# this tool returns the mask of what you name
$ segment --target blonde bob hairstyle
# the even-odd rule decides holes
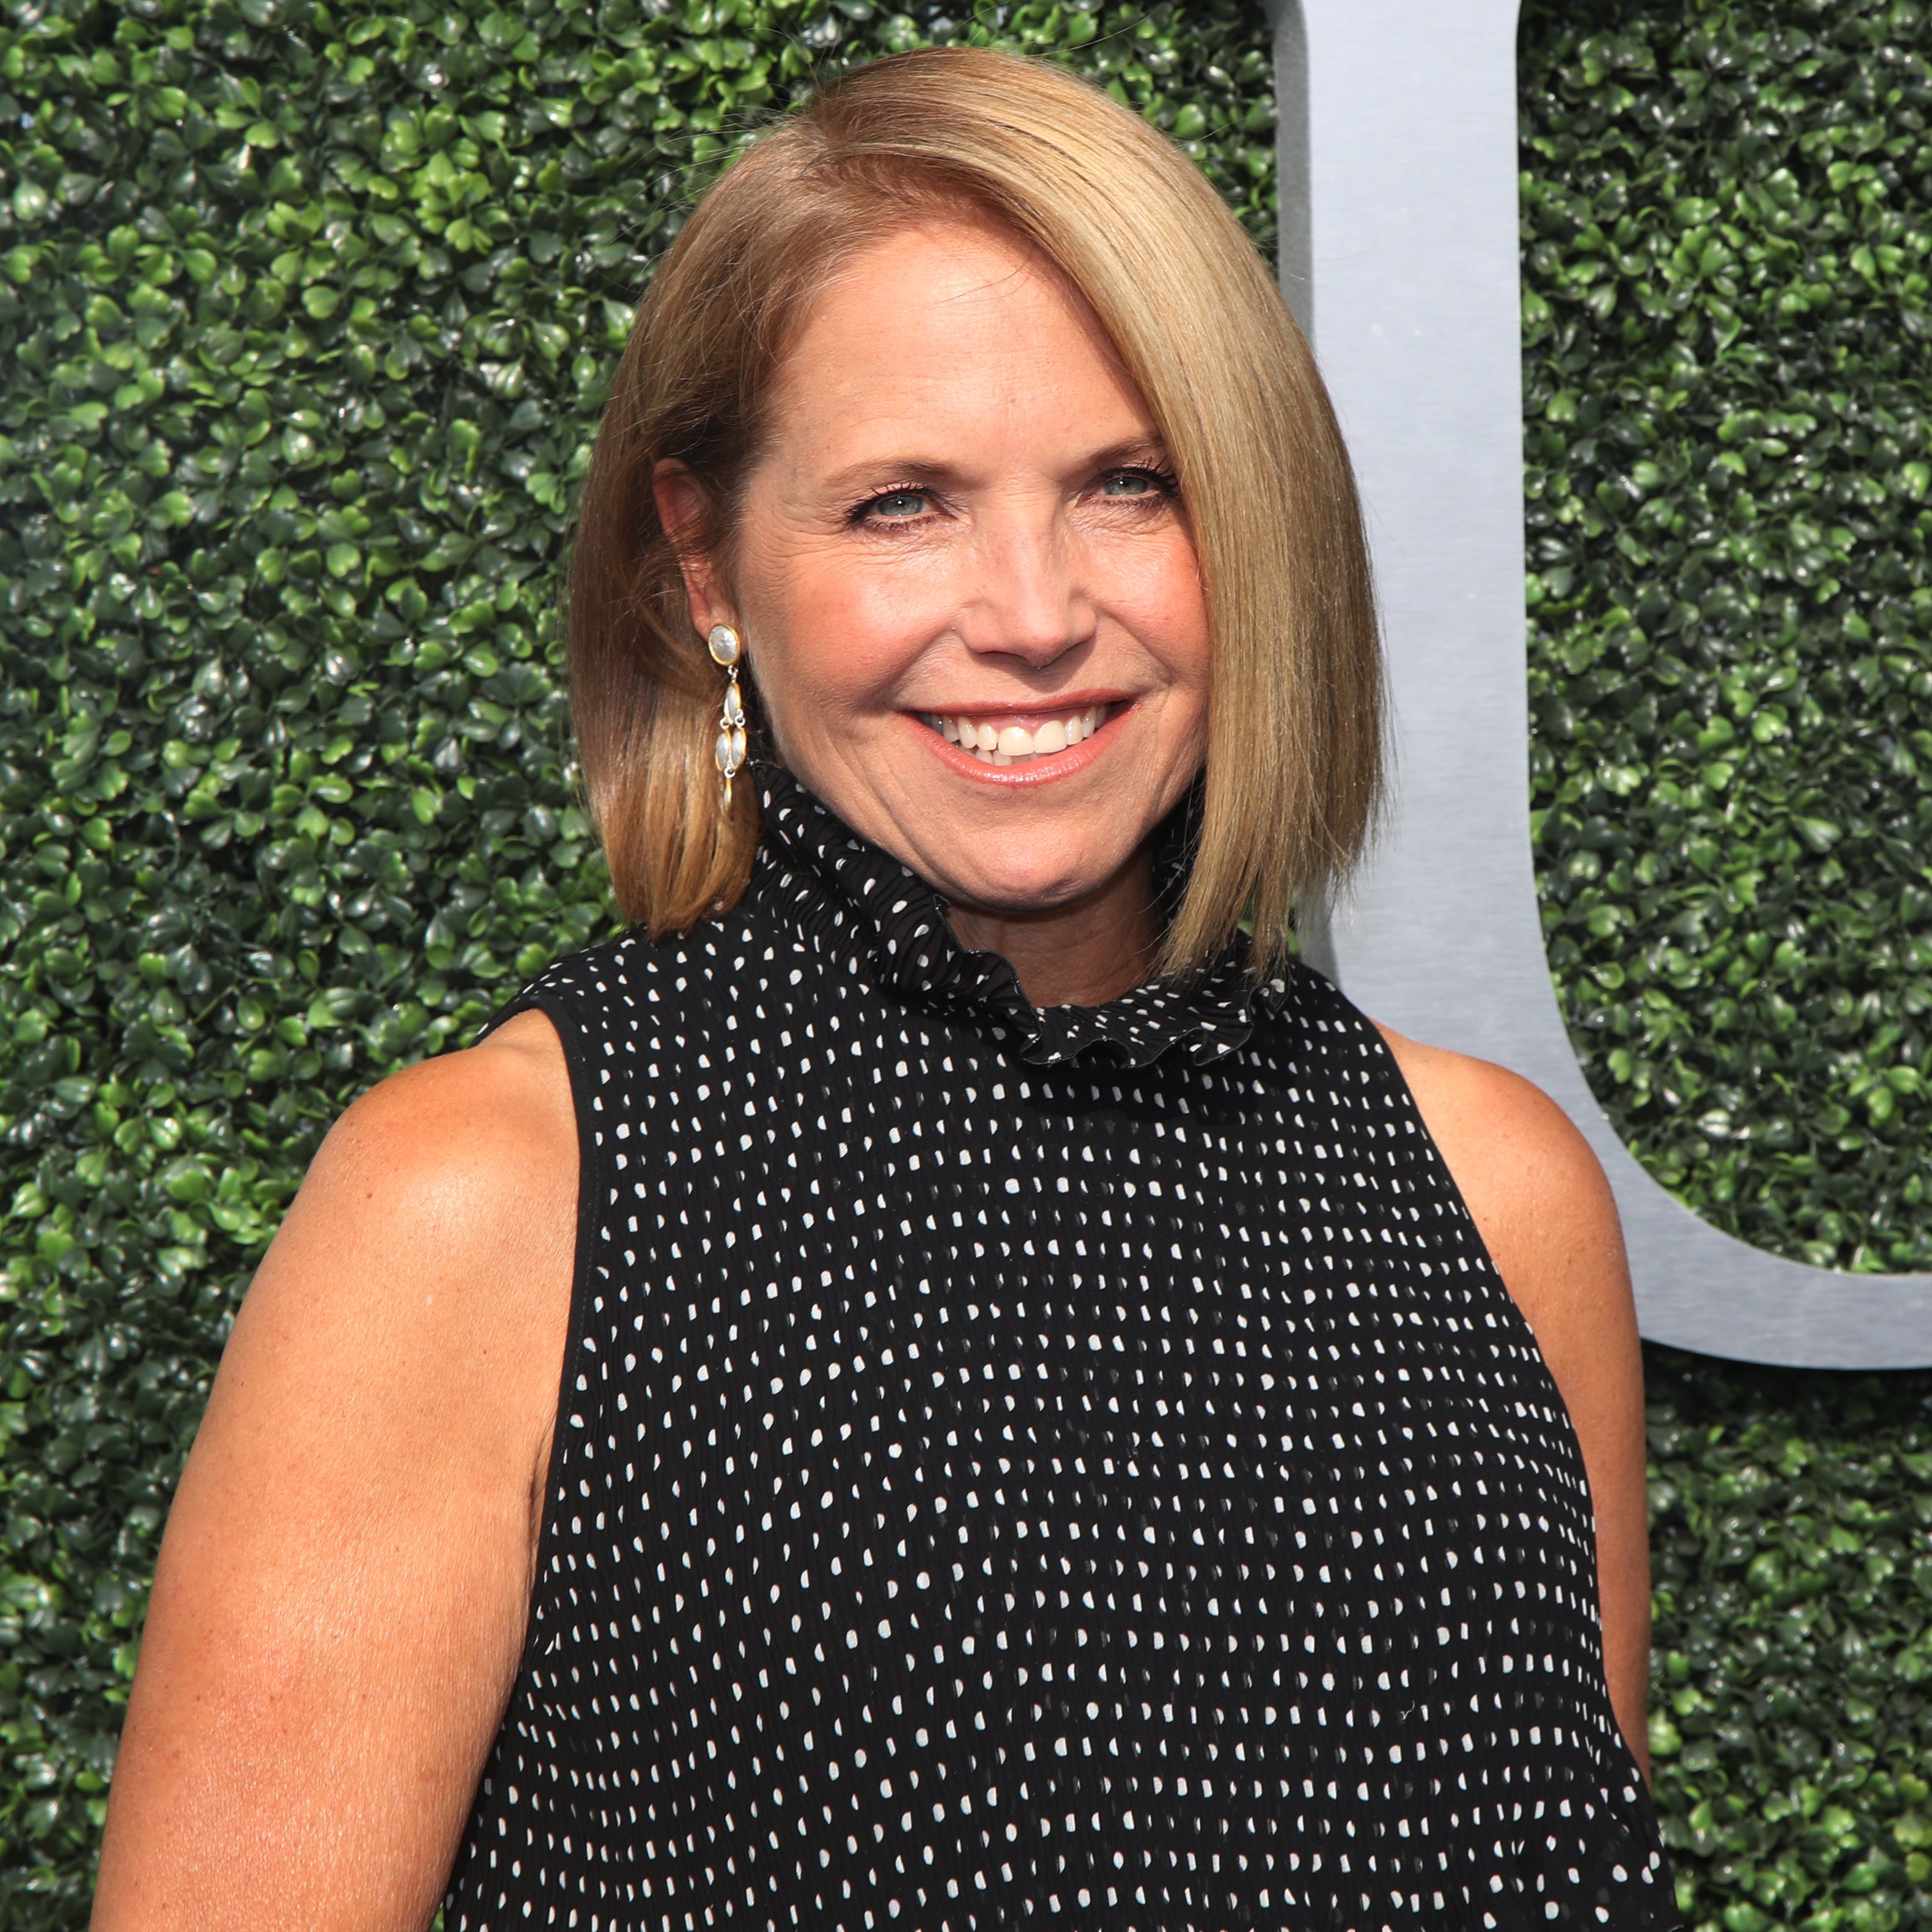
[[[911,224],[952,218],[990,225],[1035,250],[1089,305],[1164,438],[1196,545],[1211,628],[1210,696],[1194,860],[1160,962],[1169,976],[1195,971],[1247,926],[1257,970],[1282,956],[1297,899],[1340,883],[1364,844],[1378,798],[1382,760],[1382,674],[1370,581],[1352,475],[1323,385],[1266,266],[1214,191],[1180,150],[1098,90],[1050,65],[986,51],[953,47],[893,56],[850,73],[754,142],[697,204],[644,297],[599,432],[581,510],[571,585],[569,680],[584,778],[622,912],[656,937],[728,910],[745,888],[759,831],[754,788],[741,784],[726,815],[711,754],[723,684],[691,621],[676,548],[657,517],[652,477],[663,459],[686,465],[706,494],[704,526],[682,537],[730,578],[734,518],[786,350],[818,291],[854,255]]]

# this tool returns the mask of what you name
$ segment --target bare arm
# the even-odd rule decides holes
[[[1617,1718],[1646,1777],[1650,1592],[1642,1360],[1628,1268],[1610,1185],[1593,1154],[1564,1112],[1530,1082],[1492,1064],[1407,1040],[1382,1030],[1508,1288],[1530,1324],[1579,1437],[1594,1506],[1600,1606],[1609,1690]]]
[[[93,1922],[95,1932],[420,1932],[432,1918],[519,1659],[569,1298],[575,1222],[577,1142],[562,1052],[547,1020],[522,1015],[483,1046],[398,1075],[352,1107],[330,1135],[248,1293],[167,1524],[112,1798]]]

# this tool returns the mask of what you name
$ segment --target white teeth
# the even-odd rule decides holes
[[[1000,728],[965,716],[922,714],[924,722],[950,742],[956,743],[982,762],[1005,766],[1039,755],[1049,755],[1077,746],[1094,735],[1106,715],[1106,706],[1097,706],[1060,718],[1048,718],[1033,730],[1012,724]]]

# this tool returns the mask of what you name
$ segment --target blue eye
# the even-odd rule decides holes
[[[905,520],[919,516],[926,507],[926,499],[922,493],[908,490],[892,491],[874,500],[868,507],[872,513],[890,520]]]
[[[1167,486],[1163,478],[1149,470],[1118,471],[1105,478],[1102,484],[1102,494],[1119,499],[1130,499],[1166,494]]]

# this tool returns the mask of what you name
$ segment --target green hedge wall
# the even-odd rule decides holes
[[[1702,1932],[1920,1932],[1932,1924],[1932,1378],[1920,1373],[1868,1378],[1750,1369],[1655,1350],[1648,1360],[1654,1605],[1652,1741],[1657,1800],[1688,1922]]]
[[[236,1298],[329,1118],[389,1068],[461,1040],[517,979],[609,924],[596,859],[575,801],[556,682],[555,568],[604,376],[640,277],[702,176],[759,116],[838,63],[926,40],[976,37],[1072,60],[1186,140],[1265,246],[1273,238],[1271,107],[1264,23],[1246,0],[877,10],[865,0],[317,3],[317,0],[12,0],[0,37],[0,1928],[78,1926],[156,1538]],[[1925,1380],[1777,1377],[1664,1356],[1654,1362],[1664,1802],[1696,1916],[1742,1932],[1784,1922],[1886,1929],[1925,1909],[1924,1721],[1900,1691],[1922,1672],[1930,1574],[1918,1558],[1932,1477]],[[1615,62],[1593,77],[1574,10],[1529,20],[1526,100],[1567,152],[1529,155],[1550,191],[1598,194],[1605,168],[1644,166],[1641,91]],[[1545,717],[1544,785],[1560,978],[1586,1037],[1605,1030],[1576,1004],[1584,970],[1561,946],[1573,906],[1622,916],[1615,871],[1570,870],[1556,796],[1574,782],[1579,850],[1624,818],[1586,792],[1601,748]],[[1540,700],[1560,699],[1579,638],[1652,623],[1600,566],[1602,530],[1567,534],[1594,602],[1552,595],[1537,638]],[[1649,1082],[1631,1126],[1708,1204],[1713,1160],[1670,1140],[1670,1061],[1642,998],[1622,1006]],[[1876,88],[1923,40],[1918,14],[1847,5],[1834,14],[1888,25],[1830,83]],[[1865,850],[1850,824],[1874,754],[1847,742],[1816,782],[1843,866]],[[1590,502],[1612,477],[1606,437],[1532,456],[1534,476]],[[1674,55],[1681,9],[1593,22]],[[1901,1145],[1862,1099],[1835,1135],[1881,1155]],[[1804,1239],[1826,1240],[1814,1174],[1780,1170],[1780,1200],[1804,1200]],[[1639,707],[1626,764],[1659,763],[1672,725]],[[1552,313],[1564,308],[1576,250],[1532,269]],[[1616,314],[1587,290],[1557,362]],[[1708,8],[1718,68],[1755,27]],[[1868,1246],[1924,1231],[1894,1205],[1870,1220]],[[1762,1010],[1741,1001],[1736,1037],[1765,1052]],[[1873,625],[1910,605],[1890,590],[1859,605]],[[1708,962],[1672,994],[1696,1014]],[[1774,28],[1823,17],[1780,0]],[[1907,931],[1879,906],[1879,944]]]

